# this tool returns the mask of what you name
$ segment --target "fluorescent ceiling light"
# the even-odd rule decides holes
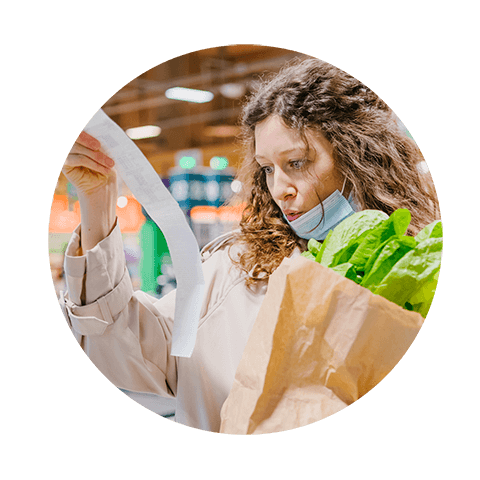
[[[130,138],[135,140],[155,137],[159,135],[161,131],[160,127],[152,125],[143,126],[127,129],[126,133]]]
[[[185,101],[196,103],[205,103],[211,101],[215,95],[212,92],[201,90],[192,89],[180,87],[174,87],[169,89],[165,92],[165,96],[170,99]]]
[[[245,95],[246,91],[246,86],[242,84],[238,83],[228,83],[220,86],[219,90],[222,95],[227,98],[232,99],[238,99]]]

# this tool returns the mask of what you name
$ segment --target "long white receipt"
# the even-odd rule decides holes
[[[88,123],[84,130],[99,140],[105,153],[115,161],[116,169],[135,197],[143,206],[165,236],[173,263],[177,284],[174,325],[172,336],[171,356],[190,357],[194,349],[198,325],[205,287],[198,244],[187,222],[184,214],[151,165],[140,150],[118,125],[114,122],[100,109]]]

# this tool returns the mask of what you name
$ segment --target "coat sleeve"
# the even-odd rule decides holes
[[[134,292],[126,264],[121,233],[117,223],[108,237],[81,256],[76,255],[80,246],[80,226],[75,230],[67,248],[65,258],[65,269],[67,292],[60,295],[60,303],[65,316],[75,336],[83,349],[100,371],[116,386],[130,391],[152,393],[166,397],[174,397],[176,393],[177,375],[176,359],[170,355],[175,303],[175,290],[159,300],[140,291]]]

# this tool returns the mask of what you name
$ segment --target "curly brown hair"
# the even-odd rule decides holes
[[[321,60],[310,58],[291,62],[272,77],[261,77],[244,106],[241,119],[244,161],[236,177],[243,183],[240,199],[245,205],[236,241],[244,244],[243,254],[232,261],[249,274],[246,285],[251,286],[267,278],[296,247],[306,249],[306,241],[298,237],[286,222],[280,209],[272,198],[266,183],[265,174],[254,158],[255,151],[254,138],[256,125],[274,114],[282,118],[286,126],[299,132],[308,150],[307,134],[320,133],[329,141],[333,149],[332,155],[338,173],[346,178],[347,187],[353,194],[356,204],[362,209],[377,209],[389,214],[399,208],[407,208],[411,212],[412,220],[407,234],[413,235],[426,225],[439,217],[439,206],[431,178],[419,172],[418,164],[423,160],[422,154],[414,141],[400,128],[392,111],[378,96],[362,83],[343,71]]]

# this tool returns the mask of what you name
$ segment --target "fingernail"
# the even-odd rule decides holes
[[[82,131],[79,136],[80,139],[84,142],[86,147],[95,151],[100,149],[101,145],[100,142],[95,138],[86,133],[86,132]]]
[[[114,161],[112,159],[102,152],[99,152],[95,155],[97,155],[97,161],[102,162],[111,167],[114,165]]]

